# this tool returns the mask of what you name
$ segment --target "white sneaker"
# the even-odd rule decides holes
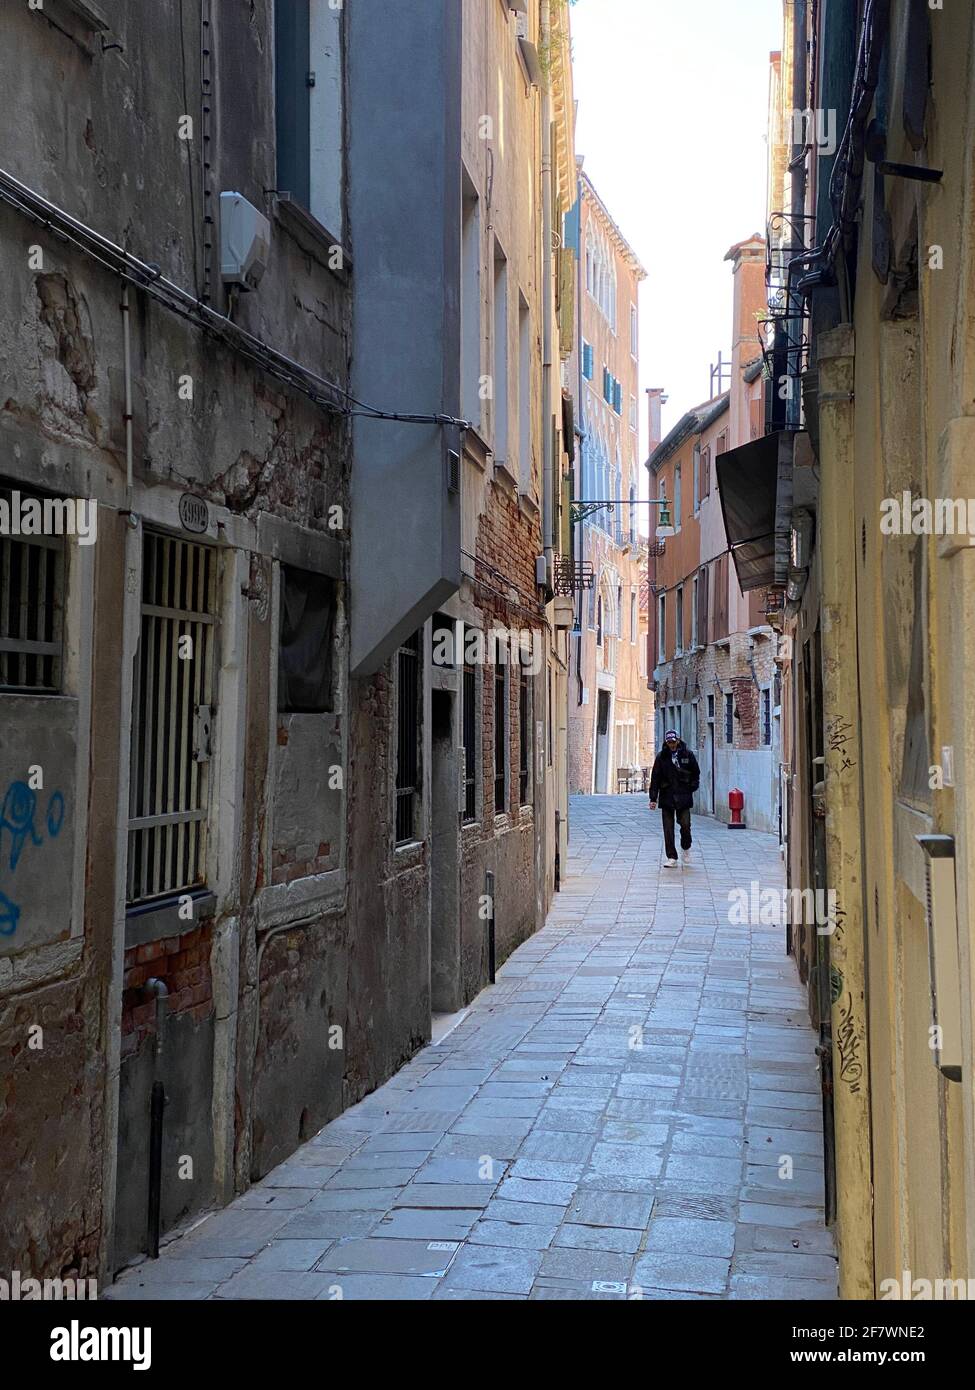
[[[682,857],[684,865],[690,864],[691,860],[691,849],[684,849],[682,852]]]
[[[677,858],[667,858],[664,862],[664,867],[677,867],[679,862]]]

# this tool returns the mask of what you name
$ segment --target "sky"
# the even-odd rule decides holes
[[[731,351],[732,276],[724,257],[730,246],[764,230],[766,218],[766,139],[770,52],[781,48],[783,0],[577,0],[571,11],[575,96],[578,103],[576,151],[607,208],[649,274],[640,291],[641,459],[647,453],[646,387],[661,386],[667,391],[662,428],[665,434],[689,408],[710,397],[710,364]]]

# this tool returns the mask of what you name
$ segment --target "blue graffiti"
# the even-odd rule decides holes
[[[10,835],[8,866],[11,873],[16,871],[26,844],[41,847],[44,843],[43,834],[38,831],[35,821],[38,811],[36,793],[25,782],[17,780],[9,784],[0,809],[0,868],[4,849],[4,831]],[[66,812],[64,795],[59,789],[49,795],[43,825],[50,840],[60,836]],[[11,936],[17,931],[22,908],[0,890],[0,936]]]
[[[28,835],[34,845],[40,845],[42,841],[34,826],[34,817],[36,809],[36,797],[34,791],[24,782],[16,781],[9,785],[0,814],[0,849],[2,849],[3,830],[10,831],[11,843],[9,867],[13,872],[16,868]]]
[[[17,929],[21,912],[20,907],[9,899],[4,893],[0,890],[0,936],[12,936]]]

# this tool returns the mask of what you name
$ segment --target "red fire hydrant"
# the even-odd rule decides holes
[[[746,829],[742,817],[742,813],[744,805],[744,794],[739,788],[729,790],[728,801],[731,817],[728,829]]]

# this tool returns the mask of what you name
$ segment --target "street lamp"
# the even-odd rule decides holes
[[[573,524],[584,520],[588,515],[608,507],[645,505],[661,507],[661,509],[655,534],[657,539],[664,539],[676,535],[666,495],[656,498],[610,499],[599,500],[570,498],[570,516]]]

